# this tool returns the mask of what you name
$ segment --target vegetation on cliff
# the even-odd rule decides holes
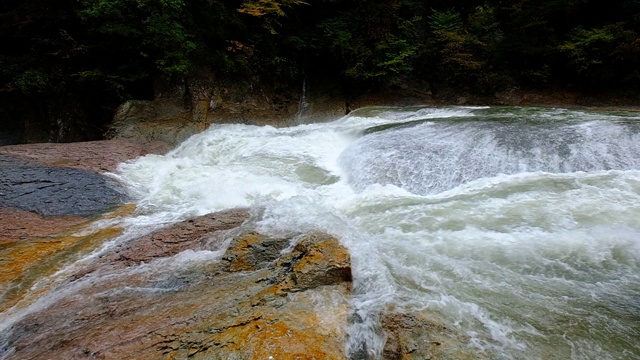
[[[54,141],[76,140],[72,133],[81,133],[86,137],[100,137],[118,102],[130,98],[153,98],[155,81],[162,78],[177,82],[207,72],[220,77],[265,82],[299,83],[304,76],[331,78],[348,93],[358,89],[382,88],[409,83],[436,92],[445,86],[481,93],[491,93],[499,89],[516,86],[534,88],[554,85],[588,90],[637,89],[640,81],[640,0],[623,0],[615,4],[601,0],[463,0],[449,1],[377,0],[373,1],[313,0],[305,2],[298,0],[77,0],[5,0],[0,5],[0,40],[4,46],[0,58],[0,117],[14,119],[14,127],[32,119],[43,119],[39,127]]]

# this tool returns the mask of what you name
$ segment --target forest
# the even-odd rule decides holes
[[[5,129],[39,118],[49,127],[71,118],[89,119],[85,138],[100,138],[120,102],[129,99],[153,99],[156,81],[182,82],[208,72],[225,79],[256,79],[264,84],[275,81],[298,85],[305,76],[331,78],[341,85],[346,93],[391,87],[409,83],[436,91],[449,88],[484,94],[507,88],[541,89],[557,87],[588,92],[617,91],[637,91],[640,84],[640,0],[371,0],[155,0],[4,0],[0,5],[0,115]]]

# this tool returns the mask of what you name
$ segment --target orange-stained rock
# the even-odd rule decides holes
[[[271,238],[253,231],[250,231],[235,237],[231,242],[223,258],[228,265],[229,271],[249,271],[256,270],[267,265],[280,257],[280,252],[290,243],[289,239],[283,238]]]
[[[94,231],[86,231],[91,222],[87,218],[69,216],[61,217],[45,217],[29,212],[11,209],[0,208],[0,266],[0,311],[5,310],[23,297],[28,288],[42,277],[52,274],[66,262],[81,254],[85,254],[95,249],[106,240],[113,238],[121,233],[121,228],[112,227]],[[104,215],[96,220],[103,220],[131,214],[136,206],[129,204],[120,207],[112,212]]]
[[[177,224],[119,246],[114,254],[97,259],[64,280],[65,284],[54,289],[43,299],[51,299],[20,318],[4,333],[0,332],[0,349],[11,359],[271,359],[345,359],[346,332],[348,321],[350,290],[350,265],[347,251],[336,239],[324,234],[312,234],[296,239],[273,238],[248,230],[229,228],[241,224],[242,210],[212,214]],[[299,245],[291,249],[288,244],[299,240]],[[327,271],[334,275],[328,276],[320,274]],[[224,245],[229,244],[225,252],[221,253]]]
[[[210,249],[211,234],[218,231],[227,230],[240,226],[249,216],[248,209],[232,209],[202,216],[181,222],[139,238],[115,248],[111,254],[103,259],[100,264],[108,263],[129,266],[149,262],[155,259],[172,256],[188,249],[195,250],[203,250]]]
[[[383,349],[382,360],[411,360],[442,359],[470,360],[477,359],[488,359],[492,358],[490,354],[485,354],[475,349],[470,347],[468,336],[445,326],[434,317],[429,317],[417,312],[397,312],[389,311],[381,315],[381,326],[386,336],[386,342]]]
[[[340,245],[337,239],[325,234],[311,234],[302,238],[298,244],[294,247],[294,254],[298,252],[303,255],[300,260],[293,266],[293,276],[298,288],[303,289],[314,288],[323,285],[338,283],[342,281],[351,282],[352,278],[351,269],[350,256],[346,248]]]

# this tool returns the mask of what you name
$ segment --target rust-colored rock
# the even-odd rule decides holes
[[[222,260],[227,262],[229,271],[252,271],[264,267],[275,260],[280,257],[280,253],[286,246],[289,242],[289,239],[283,238],[271,238],[253,231],[250,231],[235,237],[231,242]]]
[[[45,217],[31,212],[8,208],[0,208],[0,246],[6,246],[6,244],[30,238],[45,238],[50,235],[60,231],[62,229],[66,229],[87,221],[86,218],[75,216]]]
[[[118,255],[105,255],[67,279],[63,289],[75,289],[57,297],[55,288],[50,295],[51,303],[43,309],[30,312],[0,334],[0,348],[11,359],[80,359],[84,358],[105,359],[295,359],[344,359],[350,290],[350,267],[348,253],[336,239],[324,234],[314,234],[301,237],[297,246],[290,251],[288,245],[298,239],[272,238],[250,230],[234,229],[248,216],[243,209],[214,214],[179,223],[118,247]],[[227,242],[229,246],[222,257],[216,251]],[[338,256],[334,259],[320,259],[326,256]],[[327,270],[332,276],[321,275]]]
[[[487,359],[491,357],[484,354],[475,349],[469,347],[469,337],[445,326],[435,318],[430,318],[423,314],[415,312],[394,312],[390,311],[381,316],[381,326],[387,338],[383,349],[382,360],[409,360],[446,359],[468,360],[477,359]]]
[[[112,254],[102,260],[103,264],[115,264],[119,262],[127,266],[150,262],[155,259],[169,257],[188,249],[195,250],[207,250],[210,246],[211,234],[217,231],[227,230],[238,227],[250,216],[246,209],[235,209],[205,215],[197,218],[184,221],[162,229],[123,245],[114,250]]]
[[[119,245],[96,261],[80,270],[73,277],[77,279],[83,277],[92,272],[108,272],[132,266],[139,266],[156,260],[170,257],[186,250],[207,250],[220,246],[220,242],[213,234],[238,227],[249,217],[248,209],[234,209],[225,211],[207,214],[196,218],[183,221]]]
[[[7,155],[29,160],[45,166],[58,166],[75,168],[97,172],[114,171],[119,163],[150,153],[163,153],[169,149],[168,145],[160,142],[141,144],[123,140],[106,140],[99,141],[68,143],[46,143],[13,145],[0,147],[0,154]]]
[[[293,267],[293,278],[298,288],[303,289],[314,288],[320,286],[338,283],[344,281],[349,283],[352,279],[350,260],[350,256],[346,249],[339,244],[338,240],[325,234],[311,234],[302,238],[298,244],[294,247],[294,254],[297,252],[301,254],[301,258]]]
[[[22,298],[33,284],[41,278],[50,275],[60,268],[62,264],[80,254],[92,251],[105,241],[121,233],[121,229],[117,227],[108,228],[92,231],[85,231],[90,225],[90,221],[84,218],[68,216],[58,217],[45,217],[29,212],[4,208],[0,208],[0,276],[0,311],[4,311]],[[96,220],[105,220],[132,214],[135,207],[130,204],[122,206],[114,211],[104,215]]]

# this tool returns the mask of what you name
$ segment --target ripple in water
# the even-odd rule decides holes
[[[144,221],[172,221],[232,207],[253,206],[263,209],[258,230],[271,234],[323,230],[340,237],[352,254],[355,288],[354,307],[362,321],[351,328],[352,349],[365,340],[372,351],[380,353],[383,340],[375,330],[375,314],[391,305],[407,311],[420,311],[444,319],[450,327],[468,336],[470,348],[485,352],[488,357],[510,359],[585,358],[610,359],[640,358],[640,192],[640,117],[633,113],[602,113],[559,109],[467,108],[367,108],[332,123],[302,125],[284,129],[239,125],[217,125],[191,138],[166,156],[150,155],[121,165],[117,175],[138,199]]]

